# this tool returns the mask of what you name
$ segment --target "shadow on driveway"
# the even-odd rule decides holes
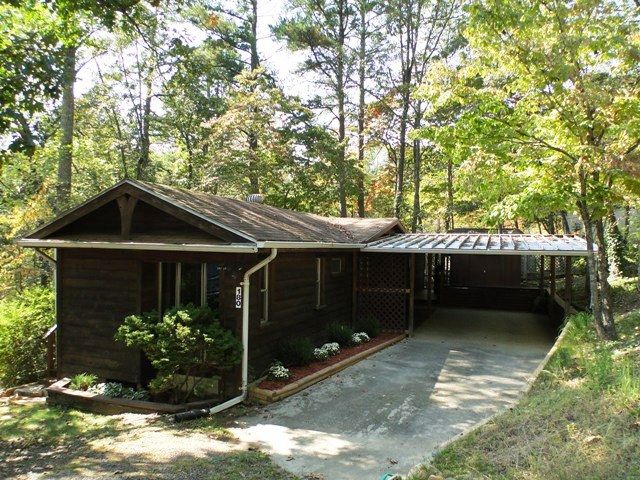
[[[544,317],[521,312],[439,309],[412,337],[381,352],[300,393],[239,420],[239,427],[230,429],[242,441],[256,443],[280,465],[297,474],[319,473],[328,478],[351,479],[376,479],[385,472],[405,473],[412,467],[430,457],[439,444],[459,434],[476,423],[504,409],[516,401],[520,391],[552,345],[554,335],[548,331]]]

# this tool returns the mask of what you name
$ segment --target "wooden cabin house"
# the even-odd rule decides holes
[[[586,254],[585,242],[577,237],[473,234],[467,233],[433,234],[406,234],[396,218],[333,218],[281,209],[253,201],[243,201],[139,181],[125,180],[62,215],[20,240],[21,246],[55,250],[57,326],[57,377],[89,372],[104,379],[145,385],[154,375],[142,354],[114,340],[114,334],[126,315],[192,303],[207,304],[218,313],[222,324],[236,333],[245,346],[241,371],[227,385],[228,397],[246,390],[247,381],[261,375],[273,359],[276,347],[284,338],[304,336],[321,343],[325,326],[332,322],[353,323],[358,316],[376,315],[385,331],[412,332],[418,296],[428,302],[427,314],[434,300],[444,300],[445,294],[433,295],[438,280],[437,265],[445,266],[445,259],[457,255],[490,255],[481,262],[484,268],[500,269],[508,255],[544,255],[569,257]],[[460,256],[463,275],[476,288],[506,287],[487,283],[497,272],[475,275]],[[454,284],[457,275],[455,267],[447,272]],[[521,297],[524,308],[531,308],[528,298]]]

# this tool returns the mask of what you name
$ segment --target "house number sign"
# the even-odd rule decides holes
[[[240,287],[236,287],[235,292],[235,308],[238,309],[242,308],[242,288]]]

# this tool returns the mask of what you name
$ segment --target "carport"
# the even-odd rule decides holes
[[[587,255],[586,241],[579,236],[508,233],[495,234],[464,232],[438,234],[424,233],[390,235],[367,245],[360,254],[358,285],[358,316],[375,315],[383,319],[383,326],[388,329],[399,329],[403,327],[410,333],[439,307],[449,308],[490,309],[542,313],[548,315],[554,324],[559,324],[572,301],[571,286],[573,279],[573,258]],[[556,282],[557,278],[564,278],[565,286],[563,299],[556,294]]]

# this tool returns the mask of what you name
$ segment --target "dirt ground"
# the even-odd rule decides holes
[[[0,478],[20,480],[57,479],[92,479],[111,478],[134,479],[191,479],[195,480],[232,479],[255,479],[292,480],[297,478],[272,464],[269,458],[249,442],[240,442],[215,420],[203,419],[178,425],[165,418],[155,415],[126,414],[109,417],[78,412],[47,408],[43,399],[4,399],[0,409]]]

